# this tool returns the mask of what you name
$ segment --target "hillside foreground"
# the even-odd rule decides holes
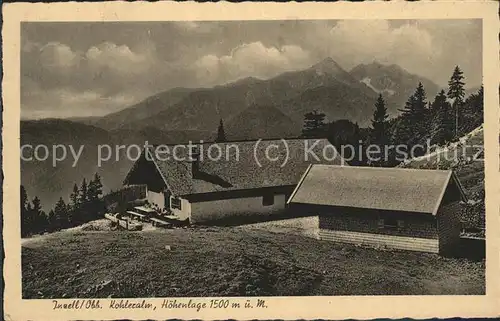
[[[299,229],[293,224],[286,223],[285,232],[278,232],[280,223],[272,222],[268,230],[265,224],[237,227],[206,227],[165,230],[151,230],[139,232],[70,230],[64,231],[23,242],[22,254],[23,298],[67,298],[148,297],[258,296],[349,295],[485,294],[484,261],[474,262],[466,259],[446,258],[433,254],[413,252],[380,250],[322,241],[296,233]],[[300,219],[305,220],[310,224],[311,218]]]

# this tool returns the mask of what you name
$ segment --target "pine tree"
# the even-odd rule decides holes
[[[70,196],[70,205],[73,211],[77,210],[79,206],[79,189],[76,183],[75,183],[73,187],[73,190]]]
[[[381,153],[378,155],[370,155],[376,158],[383,158],[371,163],[377,166],[385,164],[384,157],[385,153],[384,151],[389,142],[390,137],[388,131],[389,127],[387,109],[385,105],[385,102],[381,94],[380,94],[375,104],[375,110],[373,116],[372,123],[372,127],[370,133],[370,144],[377,145],[380,149]]]
[[[80,198],[79,201],[80,204],[84,204],[87,203],[88,199],[88,186],[85,178],[83,178],[80,188],[79,195]]]
[[[103,186],[101,182],[101,179],[97,172],[95,174],[93,180],[90,181],[88,185],[87,192],[87,199],[89,202],[93,202],[99,199],[99,198],[102,194],[102,190]]]
[[[20,187],[20,196],[21,218],[21,235],[23,236],[27,236],[32,233],[33,220],[31,216],[32,212],[30,207],[29,205],[27,192],[22,184]]]
[[[456,66],[452,75],[448,83],[448,97],[454,101],[452,105],[455,116],[455,136],[458,137],[459,126],[460,122],[460,107],[462,106],[465,95],[464,87],[465,83],[463,82],[464,78],[463,73],[459,67],[460,66]]]
[[[459,135],[465,134],[471,131],[481,125],[484,121],[484,90],[482,86],[477,92],[470,95],[465,101],[462,106],[461,123],[459,129]]]
[[[102,185],[100,176],[96,172],[93,179],[89,183],[87,192],[88,196],[88,203],[86,207],[88,214],[87,213],[88,219],[92,219],[100,217],[102,213],[103,207],[103,203],[100,198],[102,195],[102,191],[103,185]]]
[[[71,214],[72,225],[77,225],[82,223],[88,221],[89,207],[89,186],[85,178],[83,178],[78,193],[78,201],[77,199],[78,209],[72,212]]]
[[[405,105],[405,108],[401,110],[402,112],[401,118],[398,122],[394,137],[396,144],[406,144],[410,148],[416,144],[423,143],[428,134],[428,128],[429,119],[428,118],[429,110],[427,109],[426,94],[423,86],[420,82],[414,94],[410,96]]]
[[[56,230],[60,230],[60,229],[68,227],[68,209],[62,197],[61,196],[55,206],[54,213],[54,226]]]
[[[429,129],[429,112],[427,102],[426,93],[424,87],[420,81],[414,95],[415,97],[414,115],[417,128],[416,132],[418,135],[419,142],[423,142],[426,137],[427,137]]]
[[[431,106],[432,115],[431,138],[431,143],[434,144],[442,145],[451,140],[453,136],[453,125],[451,117],[450,112],[451,107],[448,101],[443,89],[435,98],[435,99]]]
[[[73,187],[73,190],[70,196],[70,202],[68,205],[68,212],[69,220],[72,224],[77,225],[80,221],[80,213],[81,209],[80,196],[79,197],[80,192],[78,187],[76,183],[75,183]]]
[[[336,148],[338,153],[346,153],[341,155],[347,159],[350,159],[349,164],[354,166],[365,165],[366,163],[365,155],[362,150],[363,146],[362,143],[366,140],[368,135],[364,135],[362,134],[358,124],[346,119],[339,119],[339,120],[328,123],[325,130],[325,135],[329,142]],[[342,146],[351,146],[355,148],[345,148]]]
[[[221,118],[220,121],[217,132],[216,142],[225,142],[227,141],[224,129],[223,121]]]
[[[312,110],[314,111],[304,114],[304,125],[302,131],[302,136],[310,138],[318,138],[324,136],[326,131],[325,120],[326,115],[316,110]]]
[[[51,209],[48,214],[47,216],[47,220],[48,226],[47,231],[51,232],[55,230],[55,224],[56,226],[55,217],[55,213],[53,209]]]
[[[28,196],[26,191],[23,185],[21,185],[20,188],[20,194],[21,206],[21,210],[24,209],[26,209],[28,200]]]
[[[391,137],[391,141],[393,145],[408,145],[412,140],[412,131],[411,133],[412,125],[408,118],[401,115],[396,121]]]
[[[47,227],[47,220],[45,212],[42,209],[40,199],[36,196],[35,196],[32,201],[33,206],[31,208],[33,220],[33,227],[32,231],[36,233],[39,233],[45,231]]]

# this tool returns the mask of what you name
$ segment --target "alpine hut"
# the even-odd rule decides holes
[[[309,166],[288,201],[294,209],[308,215],[319,215],[319,237],[324,240],[373,246],[444,254],[452,252],[459,240],[460,234],[459,207],[461,201],[467,200],[459,181],[452,170],[432,170],[395,168],[334,166],[317,164]]]
[[[138,185],[145,185],[148,202],[158,208],[167,210],[182,220],[188,219],[192,223],[214,221],[243,216],[270,215],[284,213],[286,202],[309,164],[315,163],[342,164],[342,159],[333,146],[325,139],[289,139],[287,140],[267,140],[197,144],[193,146],[185,145],[164,145],[147,147],[128,173],[124,182],[125,186]]]

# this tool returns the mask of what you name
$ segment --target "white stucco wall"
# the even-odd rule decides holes
[[[191,211],[191,205],[188,200],[184,199],[181,198],[181,209],[176,209],[170,208],[173,214],[177,216],[182,220],[188,219],[190,215]],[[162,192],[156,192],[148,190],[147,193],[147,199],[150,204],[155,204],[160,208],[164,208],[165,206],[165,200],[164,193]]]
[[[155,192],[148,190],[147,193],[147,201],[151,204],[155,204],[160,208],[164,208],[165,203],[164,200],[164,194],[161,192]]]
[[[173,214],[177,216],[182,220],[186,220],[186,219],[190,218],[191,210],[191,204],[188,200],[181,198],[180,197],[181,203],[181,209],[175,209],[171,208]]]
[[[262,197],[237,198],[233,199],[197,202],[191,204],[191,223],[195,223],[232,217],[236,216],[267,215],[275,213],[282,212],[285,208],[286,199],[285,195],[279,194],[274,196],[274,204],[269,206],[263,206],[262,201]]]

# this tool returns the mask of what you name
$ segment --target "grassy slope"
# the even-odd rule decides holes
[[[474,199],[479,191],[484,188],[484,162],[479,160],[473,160],[474,155],[483,149],[484,145],[484,137],[482,128],[464,137],[462,143],[455,144],[454,146],[444,149],[440,152],[435,152],[427,156],[420,157],[409,161],[401,166],[408,168],[453,169],[456,173],[462,184],[468,197]]]
[[[460,214],[464,228],[485,228],[485,212],[484,195],[485,189],[484,180],[485,176],[484,167],[484,162],[480,160],[474,160],[474,156],[479,152],[483,150],[484,144],[484,138],[482,127],[475,130],[462,138],[459,142],[426,156],[411,160],[400,166],[408,168],[447,169],[453,169],[460,181],[469,200],[474,201],[473,205],[462,206]],[[482,232],[475,236],[483,236]]]
[[[380,251],[316,240],[302,236],[241,228],[210,228],[206,229],[185,229],[128,233],[122,232],[62,232],[25,243],[22,250],[23,284],[23,298],[100,297],[230,296],[251,295],[356,295],[393,294],[483,294],[485,290],[484,275],[484,263],[444,258],[431,254],[391,251]],[[172,246],[171,252],[165,249],[166,244]]]

